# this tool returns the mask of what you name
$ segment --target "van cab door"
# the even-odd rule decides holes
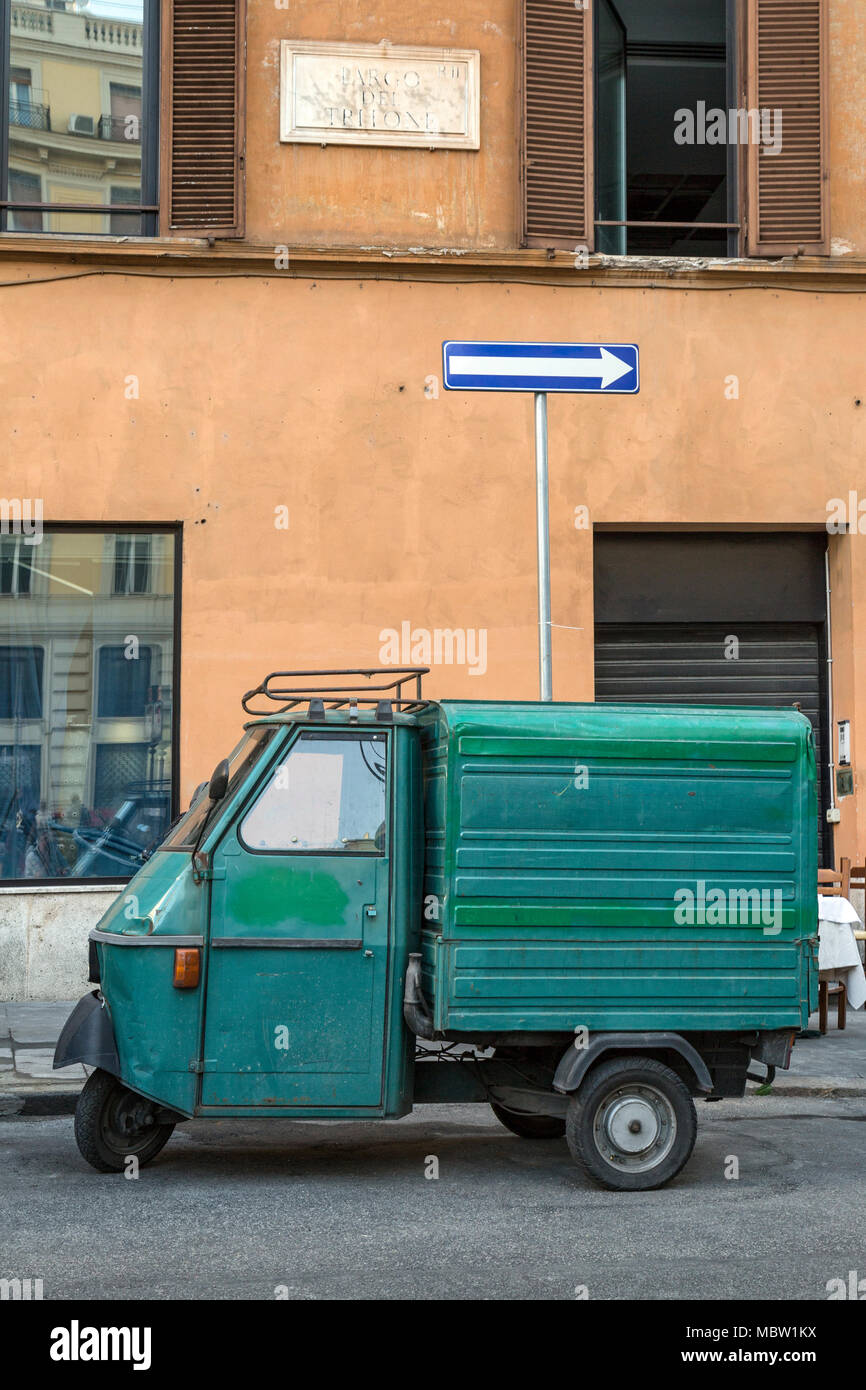
[[[214,853],[201,1102],[204,1107],[377,1107],[382,1102],[389,914],[390,820],[389,734],[380,730],[302,727]]]

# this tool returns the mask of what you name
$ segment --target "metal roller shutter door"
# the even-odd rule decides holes
[[[832,858],[824,817],[825,787],[820,771],[824,767],[825,667],[821,630],[817,624],[703,624],[684,623],[665,625],[598,624],[595,633],[595,690],[597,702],[666,703],[754,706],[788,706],[798,703],[813,724],[819,773],[819,863]],[[739,659],[725,659],[725,641],[734,630],[739,641]]]

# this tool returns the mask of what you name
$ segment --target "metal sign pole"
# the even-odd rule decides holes
[[[534,392],[537,511],[538,601],[539,627],[539,675],[540,697],[541,701],[552,701],[551,601],[550,592],[550,566],[547,392]]]

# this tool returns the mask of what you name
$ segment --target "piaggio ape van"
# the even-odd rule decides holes
[[[763,1080],[788,1063],[794,1039],[817,1003],[816,776],[811,725],[798,711],[573,703],[426,701],[420,690],[425,667],[389,671],[272,672],[242,703],[251,717],[241,741],[90,935],[91,981],[99,987],[76,1006],[57,1045],[55,1068],[81,1061],[94,1068],[79,1098],[74,1130],[82,1155],[99,1171],[120,1171],[131,1154],[145,1164],[162,1149],[177,1122],[194,1117],[396,1118],[425,1102],[488,1102],[504,1126],[529,1140],[565,1137],[574,1160],[595,1180],[614,1190],[657,1188],[684,1167],[696,1140],[695,1098],[742,1097],[748,1076]]]

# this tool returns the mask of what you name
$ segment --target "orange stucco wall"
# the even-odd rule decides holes
[[[544,287],[262,278],[196,282],[115,276],[8,290],[3,303],[15,326],[0,339],[3,428],[12,445],[5,489],[43,493],[46,520],[183,521],[183,784],[186,793],[236,737],[240,694],[272,667],[374,663],[387,628],[482,629],[488,634],[486,673],[442,665],[430,679],[431,694],[533,698],[537,690],[534,488],[531,398],[437,392],[443,335],[638,341],[642,348],[642,390],[637,397],[553,397],[550,402],[551,502],[555,695],[592,698],[592,533],[575,527],[575,507],[587,507],[593,524],[696,527],[822,527],[829,499],[859,486],[866,443],[866,388],[860,351],[864,306],[861,295]],[[866,642],[858,615],[866,601],[866,539],[834,537],[838,710],[858,730],[866,717]],[[139,400],[125,398],[128,376],[139,377]],[[842,803],[844,836],[851,832],[851,800]],[[289,530],[275,525],[279,507],[288,507]],[[727,395],[733,375],[739,379],[739,400]]]

